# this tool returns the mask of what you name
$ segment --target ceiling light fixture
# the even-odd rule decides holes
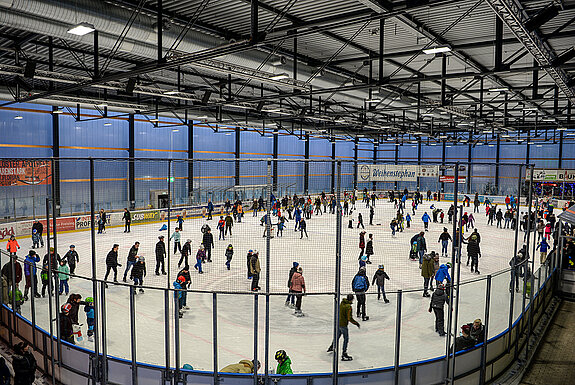
[[[289,75],[286,73],[282,73],[280,74],[274,75],[269,78],[272,80],[280,80],[289,78]]]
[[[166,91],[162,93],[165,95],[175,95],[179,93],[179,91],[175,90],[169,90],[171,91]]]
[[[366,99],[365,102],[368,103],[377,103],[382,101],[382,99]]]
[[[449,52],[451,51],[451,47],[447,46],[435,46],[437,47],[426,48],[428,49],[423,49],[423,52],[428,55],[433,54]]]
[[[105,125],[103,126],[110,126],[113,124],[109,122],[107,122],[103,124]]]
[[[492,92],[506,92],[510,89],[507,88],[501,87],[499,88],[491,88],[487,91]]]
[[[90,24],[91,23],[82,22],[67,30],[67,34],[68,33],[79,36],[83,36],[94,31],[95,31],[95,29],[94,25]]]
[[[24,118],[20,115],[18,115],[13,118],[16,120],[21,120]]]
[[[62,110],[58,109],[51,112],[54,114],[62,114],[63,112]]]
[[[558,126],[557,131],[564,131],[568,129],[565,127],[559,127]]]

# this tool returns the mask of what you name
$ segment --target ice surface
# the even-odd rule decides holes
[[[413,289],[421,289],[423,281],[417,262],[408,261],[409,239],[423,228],[421,217],[433,202],[424,202],[413,217],[412,227],[392,238],[388,223],[395,212],[393,204],[379,200],[376,205],[374,225],[369,225],[369,210],[359,201],[352,216],[356,220],[358,210],[363,215],[367,233],[373,233],[375,254],[371,259],[374,263],[367,266],[367,274],[371,281],[378,264],[384,264],[391,280],[386,282],[389,304],[377,300],[375,287],[370,288],[366,308],[371,320],[361,323],[361,330],[350,324],[349,354],[355,357],[353,361],[340,363],[341,371],[385,367],[393,364],[398,289],[404,290],[402,299],[400,364],[439,356],[445,353],[446,340],[434,333],[434,317],[428,312],[429,300]],[[136,321],[136,360],[165,366],[164,339],[166,326],[170,334],[170,364],[175,365],[173,296],[169,294],[170,318],[169,325],[164,324],[165,294],[163,289],[176,278],[179,254],[170,256],[170,277],[154,275],[154,246],[160,233],[161,223],[133,226],[130,234],[123,233],[123,228],[108,228],[106,234],[96,235],[96,269],[98,278],[102,280],[105,273],[105,258],[113,243],[120,244],[118,277],[121,282],[128,250],[135,241],[140,241],[141,254],[146,257],[148,275],[144,280],[144,285],[157,287],[135,297]],[[330,372],[332,355],[325,351],[332,341],[334,301],[332,295],[309,295],[303,298],[303,318],[294,317],[293,310],[284,306],[285,295],[269,296],[269,363],[274,366],[273,356],[276,350],[285,349],[292,360],[294,372]],[[289,221],[282,237],[271,239],[270,258],[270,290],[275,293],[287,293],[287,275],[294,260],[303,267],[308,293],[328,293],[334,291],[335,259],[335,215],[322,214],[307,221],[309,238],[300,240],[300,233],[293,230],[293,221]],[[212,253],[213,263],[205,264],[203,276],[192,270],[192,290],[249,292],[250,282],[246,277],[246,253],[248,249],[259,250],[262,269],[260,284],[265,290],[266,258],[266,242],[260,222],[261,214],[255,219],[249,211],[241,222],[234,225],[232,237],[218,242],[216,229],[217,215],[209,222],[214,234],[215,248]],[[218,368],[245,358],[253,358],[254,332],[254,295],[217,294]],[[180,364],[189,363],[196,369],[213,371],[213,295],[209,293],[188,293],[189,309],[180,321]],[[131,359],[129,303],[129,288],[111,283],[106,293],[106,336],[108,355]],[[487,221],[482,207],[481,212],[475,214],[477,226],[482,237],[480,266],[481,277],[507,268],[513,252],[515,231],[485,225]],[[493,276],[489,332],[491,338],[508,327],[510,302],[509,273]],[[480,318],[485,320],[486,280],[462,285],[458,319],[458,325]],[[344,217],[342,247],[342,293],[351,292],[351,281],[357,270],[359,230],[346,228],[349,217]],[[75,274],[88,277],[92,275],[90,231],[57,235],[58,253],[64,255],[69,244],[74,243],[81,258]],[[181,244],[188,238],[193,240],[191,263],[201,239],[200,229],[206,219],[186,219]],[[265,311],[266,297],[258,296],[258,358],[264,362]],[[451,230],[451,224],[431,224],[426,236],[429,250],[441,251],[438,238],[444,226]],[[36,299],[36,324],[48,330],[48,299]],[[70,282],[71,291],[81,293],[83,297],[92,296],[92,282],[74,277]],[[233,244],[235,252],[230,271],[226,270],[224,252],[229,243]],[[461,267],[461,282],[477,279],[463,263]],[[514,319],[521,311],[523,299],[520,293],[514,300]],[[30,319],[30,300],[23,305],[22,314]],[[85,314],[82,307],[79,318],[85,335]],[[450,203],[434,203],[446,211]],[[86,341],[82,345],[91,349],[94,344]],[[20,244],[26,249],[28,240],[21,239]],[[447,263],[451,258],[441,258],[441,263]]]

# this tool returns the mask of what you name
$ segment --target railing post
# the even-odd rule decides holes
[[[51,243],[50,234],[50,198],[46,198],[46,245],[48,252],[48,296],[49,314],[49,318],[50,346],[51,369],[52,379],[52,385],[55,385],[55,364],[54,339],[53,310],[52,295],[54,288],[52,265],[51,261],[50,252]],[[13,340],[10,340],[11,345]],[[12,333],[9,335],[12,336]]]
[[[486,284],[485,307],[484,330],[484,339],[483,344],[481,348],[481,359],[480,382],[481,385],[485,384],[486,372],[486,357],[487,349],[488,333],[490,313],[490,302],[491,292],[492,276],[488,274]]]
[[[397,297],[396,320],[395,345],[394,352],[394,384],[397,385],[399,384],[399,375],[400,355],[401,333],[401,325],[402,303],[402,290],[398,290]]]
[[[336,257],[335,280],[334,311],[333,350],[334,354],[332,363],[333,369],[333,375],[332,384],[337,385],[338,383],[339,347],[338,339],[339,327],[339,317],[341,293],[341,249],[342,227],[341,187],[341,160],[337,160],[337,166],[336,205]]]
[[[218,328],[217,323],[217,294],[212,292],[212,322],[213,344],[213,369],[214,385],[219,385],[218,368],[218,345],[217,332]]]
[[[257,366],[258,360],[258,323],[259,319],[258,310],[258,298],[260,296],[256,293],[254,296],[254,338],[253,342],[254,346],[253,345],[254,357],[254,370],[253,375],[254,385],[258,385],[258,364]]]

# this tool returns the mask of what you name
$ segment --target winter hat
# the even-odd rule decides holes
[[[297,271],[298,273],[302,273],[303,271],[302,267],[298,267]]]
[[[362,255],[361,258],[362,261],[366,261],[367,260],[367,256],[366,255]]]
[[[192,242],[189,238],[188,240],[187,238],[186,243],[191,243]]]
[[[159,236],[158,239],[161,239],[159,240],[164,239],[164,236],[163,235],[161,236]]]
[[[382,264],[381,264],[377,267],[380,269],[384,269],[384,265]]]
[[[75,245],[70,245],[69,248],[75,248]]]
[[[366,265],[366,264],[365,260],[360,260],[359,263],[360,268],[363,267],[367,266]]]
[[[139,256],[138,259],[140,262],[145,262],[145,257],[143,256]]]
[[[462,326],[461,329],[465,334],[469,334],[470,332],[470,326],[466,324]]]
[[[249,249],[251,250],[248,250],[248,253],[253,253],[253,250]]]
[[[298,267],[299,265],[299,263],[297,262],[293,262],[293,267]]]

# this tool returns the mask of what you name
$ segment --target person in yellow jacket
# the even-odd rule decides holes
[[[254,371],[254,362],[249,360],[241,360],[239,363],[235,364],[231,364],[221,369],[219,372],[226,373],[253,373]],[[259,370],[261,366],[259,360],[258,363],[258,370]]]

